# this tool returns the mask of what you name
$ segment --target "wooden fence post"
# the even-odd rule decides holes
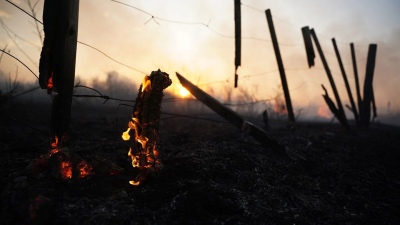
[[[368,129],[370,124],[371,114],[371,102],[372,104],[374,98],[373,89],[372,82],[373,84],[373,78],[375,66],[376,53],[377,49],[377,45],[375,44],[370,44],[369,46],[367,62],[365,79],[364,84],[364,92],[362,106],[361,112],[362,110],[361,124],[363,128]]]
[[[292,106],[290,95],[287,82],[284,68],[279,48],[279,46],[276,35],[272,18],[271,12],[270,8],[265,11],[270,32],[273,45],[276,57],[279,70],[283,89],[286,102],[286,106],[288,114],[289,120],[290,121],[294,123],[295,123],[295,119]]]
[[[235,80],[234,87],[236,88],[238,85],[238,77],[237,70],[238,68],[241,64],[241,4],[240,0],[234,0],[234,11],[235,31],[235,77],[234,82]]]
[[[351,108],[353,112],[355,121],[356,121],[356,124],[358,124],[359,117],[357,112],[357,108],[354,101],[350,87],[345,70],[343,65],[339,51],[336,43],[335,38],[332,38],[332,41],[336,55],[337,57],[341,72],[342,73],[346,88],[349,98],[351,106]]]
[[[313,65],[314,66],[315,63],[314,58],[315,60],[315,55],[312,43],[311,37],[310,30],[308,26],[306,26],[301,29],[302,31],[303,39],[304,41],[307,58],[308,64],[310,69]]]
[[[351,43],[350,44],[352,59],[353,68],[355,80],[356,90],[357,99],[358,107],[359,117],[358,121],[356,121],[358,126],[360,126],[360,118],[362,117],[361,112],[362,114],[361,108],[362,110],[362,100],[360,92],[360,88],[359,81],[357,65],[356,61],[356,57],[355,52],[354,45],[355,44]]]
[[[333,91],[336,101],[338,109],[336,110],[338,110],[337,114],[338,114],[337,118],[342,124],[345,128],[350,129],[350,128],[347,121],[343,107],[334,81],[328,65],[326,60],[319,42],[315,32],[314,29],[311,29],[310,32],[313,38],[318,51],[322,62],[326,72]]]
[[[76,55],[78,28],[79,0],[45,0],[44,5],[43,20],[45,36],[44,43],[41,54],[39,69],[40,75],[39,79],[41,87],[48,90],[48,94],[53,91],[57,93],[53,99],[51,119],[51,132],[52,144],[58,144],[65,139],[69,126],[71,114],[71,106],[74,86]]]

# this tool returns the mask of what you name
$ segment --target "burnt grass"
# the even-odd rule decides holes
[[[91,176],[79,179],[60,180],[47,173],[34,173],[29,166],[35,159],[49,150],[50,105],[15,102],[1,105],[0,144],[1,224],[220,224],[400,224],[400,128],[374,124],[369,131],[354,130],[353,135],[337,124],[299,122],[293,130],[283,125],[273,127],[269,133],[297,155],[295,161],[274,154],[228,123],[221,123],[178,117],[161,120],[159,148],[162,167],[158,174],[150,174],[146,180],[138,186],[132,186],[127,183],[136,173],[127,156],[127,145],[120,139],[120,135],[126,128],[130,109],[120,110],[117,115],[114,107],[108,107],[100,104],[92,106],[74,103],[69,138],[67,148],[90,163],[95,157],[101,157],[123,168],[125,172],[115,175],[94,172]]]

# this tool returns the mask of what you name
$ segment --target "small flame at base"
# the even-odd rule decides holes
[[[129,181],[129,184],[136,186],[138,186],[140,183],[140,181]]]
[[[130,128],[128,128],[127,131],[123,132],[122,137],[122,139],[126,141],[130,140],[130,135],[129,134]]]
[[[61,149],[61,147],[59,144],[59,137],[55,136],[50,144],[51,149],[47,155],[43,156],[46,162],[46,165],[48,160],[52,160],[53,164],[50,163],[55,170],[56,176],[65,179],[70,179],[74,176],[81,178],[85,177],[91,174],[92,168],[86,161],[82,159],[78,156]]]
[[[63,179],[68,179],[72,178],[72,163],[68,161],[62,161],[60,165],[60,169],[61,175]]]

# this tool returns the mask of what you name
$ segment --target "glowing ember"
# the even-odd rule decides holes
[[[72,178],[72,163],[68,161],[64,161],[60,163],[60,169],[61,175],[63,179],[68,179]]]
[[[77,166],[77,167],[79,171],[79,177],[82,178],[87,176],[90,175],[92,169],[90,165],[88,165],[85,161],[81,161]]]
[[[156,144],[158,140],[158,122],[160,117],[161,111],[160,111],[163,95],[162,91],[172,83],[167,74],[159,71],[153,71],[149,76],[145,76],[137,97],[132,118],[128,124],[128,129],[122,133],[122,139],[125,141],[130,141],[130,146],[128,154],[132,161],[132,166],[139,169],[139,173],[134,180],[128,182],[132,185],[139,185],[142,180],[144,180],[148,172],[152,170],[156,171],[161,163],[158,158],[158,153],[156,149]],[[131,138],[132,135],[133,141]]]
[[[56,136],[55,135],[53,142],[51,144],[51,148],[57,148],[59,143],[58,137]]]
[[[59,152],[59,149],[57,148],[53,148],[55,149],[51,149],[49,155],[50,156],[54,154]]]
[[[53,81],[53,72],[52,72],[50,77],[48,78],[47,83],[47,92],[50,93],[52,92],[54,86]]]

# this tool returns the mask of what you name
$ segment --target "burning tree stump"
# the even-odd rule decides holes
[[[122,135],[123,140],[130,141],[130,148],[128,154],[132,161],[132,166],[139,168],[140,171],[134,180],[130,181],[130,184],[137,185],[144,179],[150,170],[156,171],[158,168],[160,163],[158,157],[158,152],[156,148],[156,144],[158,140],[159,121],[161,113],[161,106],[163,95],[164,97],[163,90],[172,84],[168,74],[159,70],[157,71],[153,71],[149,76],[145,76],[142,85],[140,86],[138,96],[134,108],[131,121],[129,121],[127,130]],[[133,133],[133,139],[130,138]]]

